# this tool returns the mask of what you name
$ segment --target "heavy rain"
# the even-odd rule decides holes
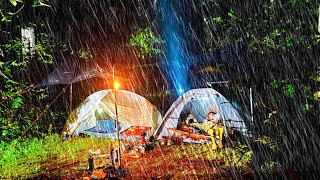
[[[226,0],[0,0],[1,27],[0,54],[0,179],[318,179],[320,170],[319,163],[320,82],[320,0],[248,0],[244,1]]]

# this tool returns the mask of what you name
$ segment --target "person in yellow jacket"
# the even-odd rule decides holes
[[[221,115],[214,112],[209,112],[205,119],[203,123],[192,122],[191,121],[189,125],[192,127],[196,128],[206,133],[211,136],[212,144],[212,149],[215,150],[217,149],[217,145],[216,138],[217,136],[219,138],[218,145],[219,148],[223,148],[222,140],[224,131],[223,127],[218,123],[221,123]]]

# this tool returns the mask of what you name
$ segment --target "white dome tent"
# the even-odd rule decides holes
[[[115,102],[115,98],[113,90],[109,89],[96,92],[88,96],[70,115],[65,125],[63,130],[63,134],[69,136],[74,135],[78,135],[81,133],[85,133],[90,129],[95,128],[99,121],[109,119],[114,120],[116,119]],[[129,91],[121,90],[116,92],[118,117],[119,122],[121,127],[120,134],[126,130],[135,127],[135,129],[148,129],[147,135],[151,136],[161,121],[161,115],[157,108],[148,101],[148,100],[141,96]],[[98,133],[98,137],[106,137],[115,138],[117,133]]]
[[[211,88],[203,88],[199,89],[193,89],[185,93],[178,98],[171,106],[163,118],[162,122],[157,129],[153,135],[159,140],[163,137],[168,137],[172,136],[172,132],[168,129],[177,128],[178,123],[180,116],[186,108],[195,115],[198,122],[203,122],[204,119],[208,112],[212,112],[213,111],[220,114],[222,119],[223,126],[227,129],[231,129],[236,130],[242,133],[246,133],[248,129],[245,124],[239,113],[225,97],[215,90]]]

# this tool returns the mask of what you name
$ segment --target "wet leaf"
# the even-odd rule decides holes
[[[23,103],[23,101],[21,97],[16,97],[18,98],[15,98],[12,104],[12,107],[15,108],[19,108]]]

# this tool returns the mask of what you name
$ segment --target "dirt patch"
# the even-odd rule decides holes
[[[183,154],[179,155],[177,154],[173,154],[175,149],[180,147],[176,145],[171,146],[161,146],[156,148],[152,151],[143,156],[139,159],[133,160],[129,157],[124,158],[124,168],[126,175],[125,179],[173,179],[183,179],[187,177],[187,179],[202,179],[211,177],[218,177],[216,176],[226,177],[225,173],[220,169],[218,170],[217,168],[221,162],[214,160],[194,159]]]

